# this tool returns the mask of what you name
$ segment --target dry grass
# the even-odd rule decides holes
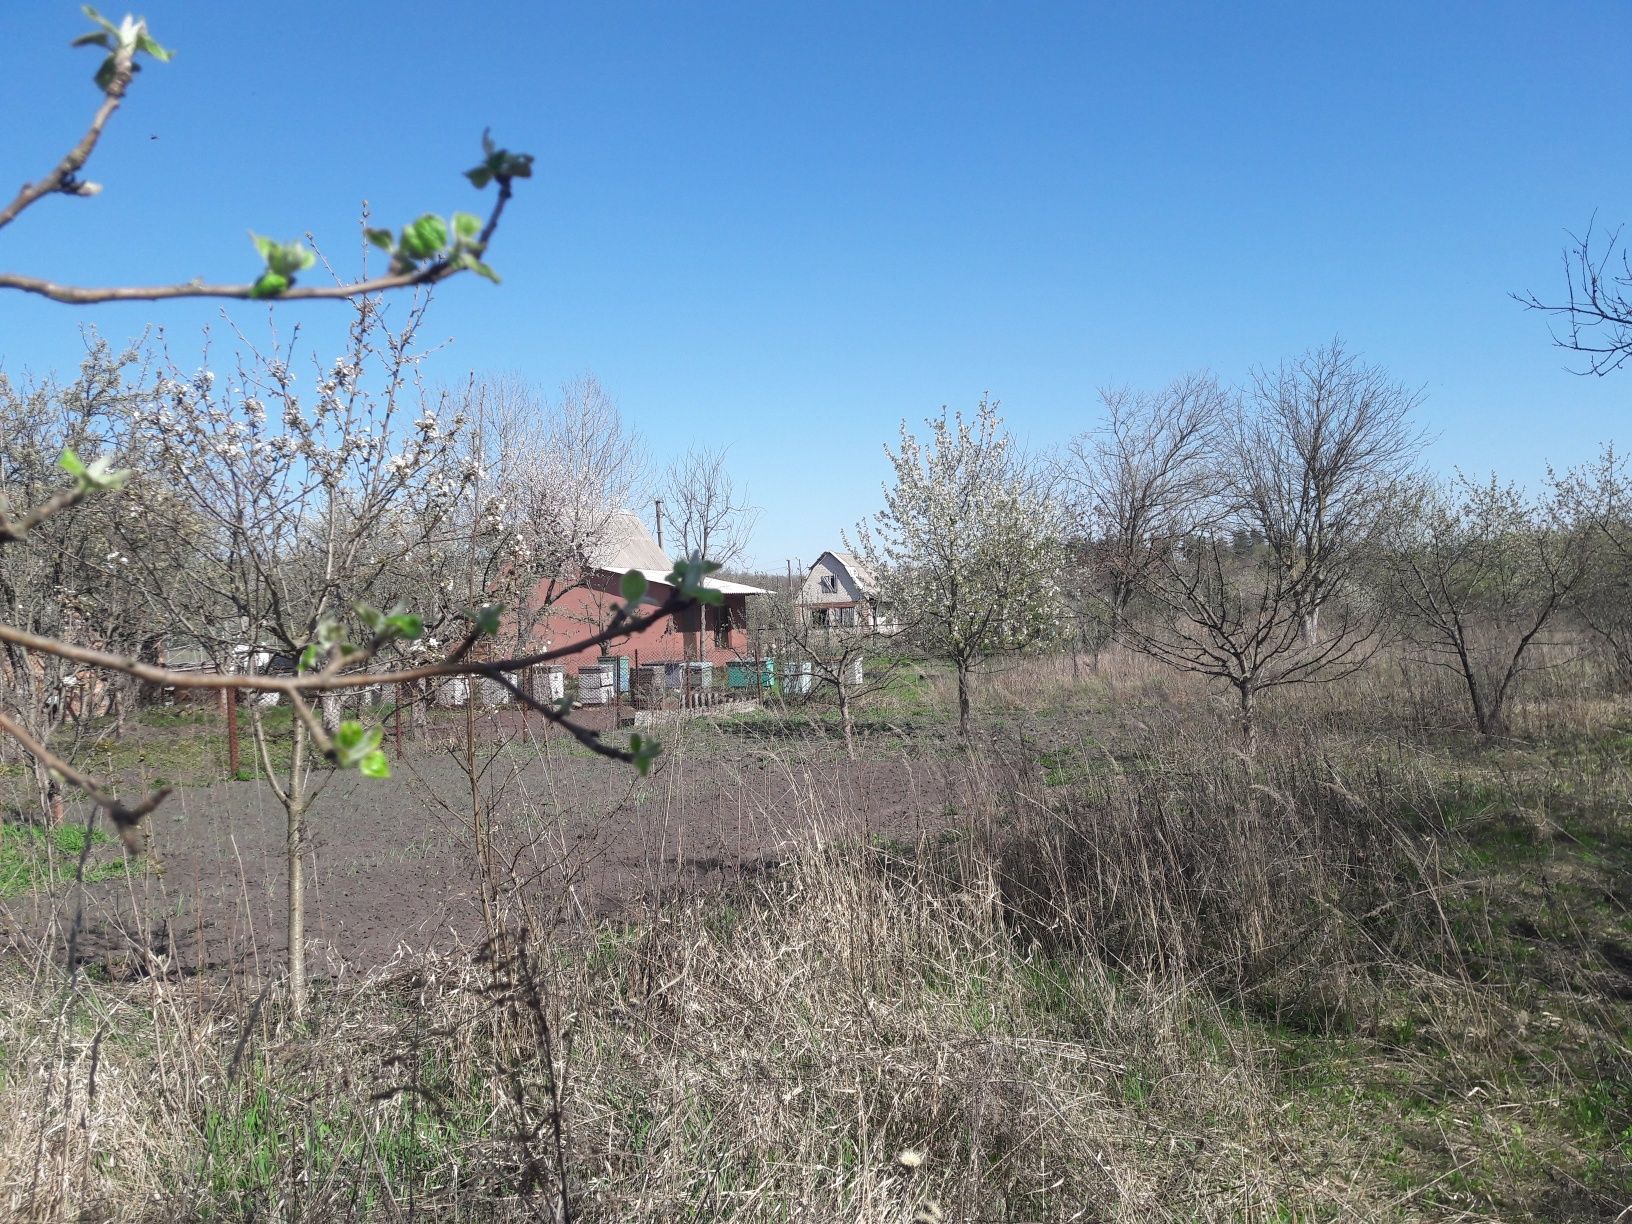
[[[232,981],[65,982],[44,960],[14,959],[0,982],[0,1214],[19,1219],[560,1218],[588,1220],[1223,1220],[1612,1218],[1632,1193],[1629,1008],[1604,948],[1632,938],[1611,891],[1630,862],[1631,747],[1617,705],[1587,676],[1533,690],[1515,720],[1535,741],[1482,747],[1443,731],[1455,701],[1388,661],[1345,689],[1286,694],[1251,759],[1231,746],[1229,715],[1203,688],[1109,656],[1095,673],[1042,659],[992,678],[988,738],[968,751],[957,827],[918,844],[866,845],[825,836],[833,813],[804,793],[809,836],[780,874],[731,895],[689,896],[636,923],[511,928],[502,946],[385,967],[365,983],[322,993],[304,1027],[287,1021],[276,993],[246,998]]]

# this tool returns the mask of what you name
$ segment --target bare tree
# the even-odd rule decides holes
[[[759,511],[747,501],[747,490],[739,486],[726,464],[726,448],[692,447],[666,468],[662,509],[665,547],[672,553],[705,557],[726,568],[740,562],[745,555]]]
[[[1524,305],[1562,320],[1563,328],[1552,331],[1555,345],[1584,357],[1586,366],[1577,373],[1605,376],[1632,358],[1632,257],[1621,243],[1621,229],[1613,229],[1600,239],[1595,233],[1595,223],[1591,221],[1582,235],[1569,234],[1572,245],[1563,252],[1562,259],[1566,293],[1563,301],[1545,301],[1532,293],[1513,296]]]
[[[1392,382],[1380,368],[1363,364],[1334,343],[1255,375],[1251,387],[1236,403],[1227,426],[1200,435],[1194,448],[1158,447],[1156,455],[1177,454],[1182,461],[1168,466],[1176,475],[1164,488],[1161,545],[1141,550],[1141,565],[1130,567],[1144,615],[1124,619],[1120,630],[1130,645],[1174,667],[1223,680],[1235,690],[1242,724],[1250,738],[1257,695],[1280,686],[1336,680],[1363,665],[1384,641],[1385,610],[1359,579],[1401,513],[1402,493],[1423,440],[1408,422],[1419,397]],[[1112,469],[1134,473],[1164,468],[1158,461]],[[1202,402],[1216,412],[1218,399],[1210,394]],[[1145,482],[1124,475],[1136,492]]]
[[[1381,367],[1363,363],[1335,341],[1271,369],[1256,372],[1230,432],[1223,474],[1252,527],[1259,531],[1287,578],[1281,586],[1300,600],[1304,634],[1311,642],[1319,638],[1321,609],[1339,593],[1393,521],[1397,495],[1424,445],[1423,435],[1411,426],[1410,416],[1422,397],[1393,381]]]
[[[1539,666],[1535,649],[1588,574],[1588,555],[1583,534],[1569,530],[1556,502],[1532,503],[1516,485],[1492,478],[1482,485],[1460,477],[1453,487],[1428,490],[1420,509],[1406,520],[1403,534],[1383,556],[1392,596],[1408,637],[1431,663],[1454,672],[1465,687],[1475,727],[1483,736],[1497,735],[1505,728],[1510,699],[1523,675]]]
[[[810,698],[830,697],[835,704],[848,758],[856,759],[855,715],[858,708],[890,687],[903,661],[898,649],[890,650],[890,638],[878,633],[870,616],[851,628],[816,624],[794,592],[770,596],[765,611],[765,632],[779,644],[784,692],[789,695],[789,687],[802,688],[801,678],[808,675]]]
[[[1106,420],[1100,429],[1073,439],[1058,472],[1084,561],[1104,578],[1110,633],[1115,634],[1133,596],[1164,557],[1190,530],[1193,509],[1211,494],[1212,459],[1220,438],[1227,397],[1210,374],[1184,376],[1153,396],[1121,388],[1100,392]]]
[[[1554,500],[1569,530],[1579,534],[1587,551],[1587,573],[1572,595],[1570,606],[1608,651],[1623,686],[1632,686],[1632,475],[1625,457],[1607,445],[1595,460],[1560,473],[1549,472]]]
[[[1166,551],[1141,580],[1142,609],[1124,622],[1123,637],[1134,648],[1174,668],[1222,680],[1235,691],[1242,730],[1251,742],[1257,698],[1265,691],[1289,685],[1333,681],[1353,673],[1366,663],[1381,643],[1382,615],[1372,602],[1359,598],[1334,601],[1333,623],[1318,641],[1310,641],[1303,630],[1310,599],[1310,571],[1290,569],[1262,542],[1242,549],[1242,522],[1251,523],[1251,512],[1227,504],[1201,522],[1184,542]]]

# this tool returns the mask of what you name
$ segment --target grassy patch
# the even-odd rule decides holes
[[[51,830],[36,825],[6,824],[0,827],[0,897],[12,897],[74,878],[86,848],[86,830],[80,825],[64,825]],[[124,875],[128,865],[113,839],[98,829],[90,833],[91,845],[85,868],[86,883]]]

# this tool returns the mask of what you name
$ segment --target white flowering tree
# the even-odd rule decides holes
[[[605,550],[616,513],[631,506],[645,480],[646,464],[640,437],[626,426],[614,399],[592,374],[565,383],[554,397],[547,397],[516,377],[491,377],[475,381],[464,394],[465,451],[475,459],[469,507],[472,513],[472,563],[464,579],[470,602],[500,602],[506,608],[499,648],[522,648],[564,595],[583,587],[594,570],[594,559]]]
[[[137,557],[156,574],[174,575],[178,555],[172,540],[143,510],[157,500],[153,484],[137,480],[118,498],[93,502],[74,515],[51,516],[11,541],[0,533],[0,620],[37,635],[55,638],[71,636],[134,656],[151,658],[164,627],[154,622],[128,579]],[[93,336],[77,375],[72,381],[16,384],[0,373],[0,522],[7,521],[12,509],[37,506],[59,491],[64,474],[57,460],[66,451],[108,454],[133,462],[130,419],[142,372],[137,351],[117,353]],[[131,707],[135,686],[123,677],[97,679],[66,659],[35,653],[10,642],[0,644],[0,712],[23,723],[38,740],[55,740],[68,760],[80,760],[105,728],[104,716],[113,715],[116,727]],[[31,759],[36,795],[52,823],[62,819],[63,790],[61,774]],[[9,756],[12,745],[0,743],[0,756]]]
[[[315,285],[295,283],[319,261],[307,245],[256,236],[258,271],[252,281],[212,285],[200,278],[149,286],[72,286],[37,276],[0,272],[0,287],[68,304],[205,298],[342,301],[354,310],[351,347],[303,396],[288,353],[247,353],[230,381],[208,370],[184,377],[173,370],[149,401],[120,417],[126,433],[116,441],[96,430],[39,436],[57,455],[58,481],[20,480],[0,490],[0,550],[10,573],[31,572],[24,553],[45,548],[76,518],[105,512],[128,549],[110,547],[101,585],[114,592],[135,591],[224,663],[216,672],[172,670],[66,614],[48,625],[18,614],[27,600],[8,602],[0,631],[9,676],[36,677],[70,665],[94,687],[114,681],[274,695],[292,708],[295,763],[277,782],[289,816],[290,996],[297,1014],[305,1001],[301,869],[308,762],[380,776],[389,772],[379,725],[319,719],[313,707],[325,694],[477,676],[488,678],[603,756],[649,767],[658,745],[637,735],[622,748],[574,721],[566,706],[536,702],[511,678],[524,669],[617,639],[718,595],[702,586],[713,566],[700,557],[677,565],[667,580],[672,594],[654,607],[644,604],[646,579],[631,573],[605,624],[576,642],[521,656],[474,649],[501,624],[497,607],[454,607],[426,571],[469,560],[472,532],[443,533],[474,471],[460,467],[455,420],[439,408],[423,411],[411,341],[425,302],[417,297],[404,327],[385,329],[378,303],[384,293],[417,290],[469,271],[496,281],[487,253],[516,181],[530,177],[532,157],[496,146],[484,132],[481,161],[464,174],[477,191],[495,188],[487,215],[425,213],[397,231],[367,227],[365,237],[389,258],[385,273]],[[45,201],[91,198],[100,187],[81,175],[135,78],[139,59],[166,63],[171,54],[136,17],[115,25],[87,6],[92,28],[73,43],[101,50],[93,82],[100,99],[87,130],[59,161],[0,207],[0,234]],[[58,750],[47,727],[0,700],[0,732],[57,785],[73,785],[107,814],[134,850],[141,821],[168,797],[164,787],[132,801]],[[236,663],[253,661],[268,638],[295,658],[294,671],[277,675]],[[140,486],[152,495],[136,512],[107,510]],[[164,573],[155,558],[175,554],[185,563]],[[437,646],[427,627],[443,621],[450,625]],[[144,543],[136,521],[164,529]]]
[[[1015,451],[994,403],[983,398],[972,420],[945,411],[927,420],[928,436],[922,441],[902,422],[899,449],[885,449],[894,471],[894,484],[884,486],[885,509],[858,527],[852,547],[878,576],[880,602],[890,606],[912,642],[929,655],[949,661],[956,673],[960,730],[968,731],[971,674],[989,658],[1026,649],[1059,633],[1065,611],[1061,593],[1065,556],[1055,508],[1041,483]]]

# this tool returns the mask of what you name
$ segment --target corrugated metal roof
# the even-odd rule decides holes
[[[704,577],[704,587],[729,595],[768,594],[765,589],[749,585],[711,577]],[[650,582],[665,583],[673,566],[667,566],[660,570],[643,569],[639,570]]]

